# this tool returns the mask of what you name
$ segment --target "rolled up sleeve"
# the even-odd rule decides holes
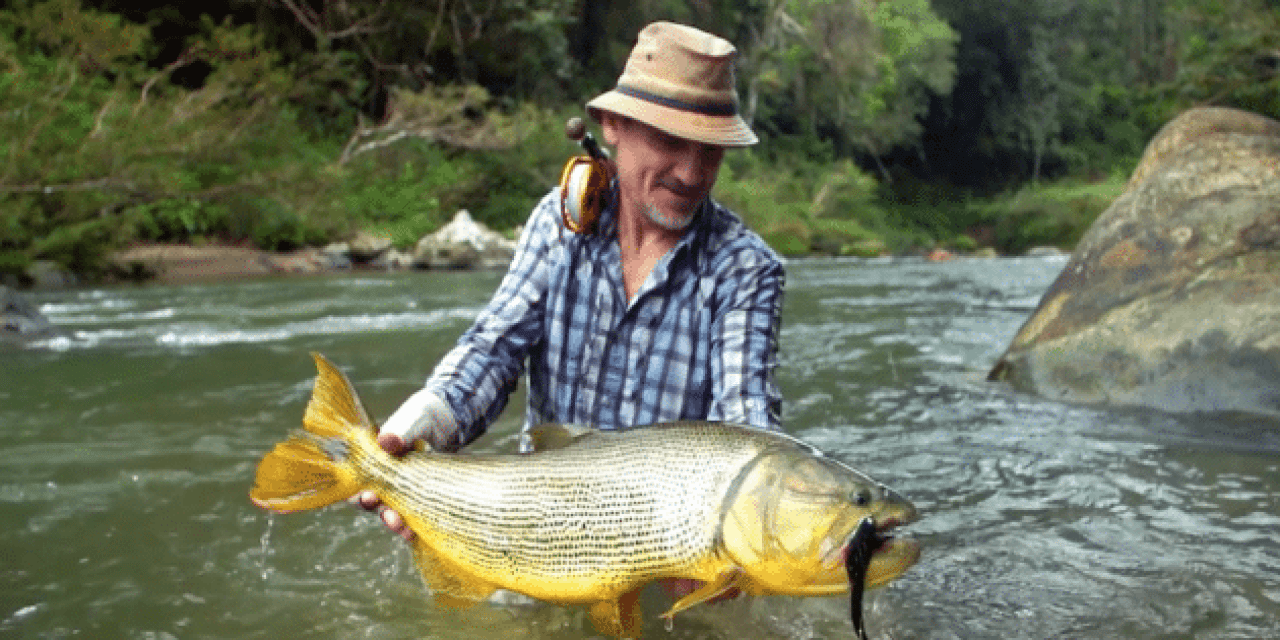
[[[558,199],[554,190],[536,206],[522,235],[508,272],[490,302],[453,348],[439,363],[425,385],[447,401],[458,420],[461,444],[466,444],[483,434],[488,425],[500,415],[525,368],[526,358],[531,348],[542,337],[550,255],[554,249],[558,234],[556,206]]]
[[[777,347],[780,329],[782,297],[785,277],[782,265],[775,261],[767,260],[738,270],[730,282],[730,293],[724,297],[723,307],[718,314],[716,331],[713,335],[711,361],[714,399],[708,419],[732,422],[775,430],[781,428],[781,395],[775,383],[775,370],[778,365]]]

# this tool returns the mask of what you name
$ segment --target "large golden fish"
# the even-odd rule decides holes
[[[916,519],[911,503],[862,474],[786,435],[727,424],[684,421],[615,433],[552,425],[534,430],[534,454],[482,455],[416,452],[397,460],[378,448],[374,426],[345,376],[324,357],[314,354],[319,373],[301,430],[274,448],[260,463],[250,497],[258,506],[282,513],[325,506],[370,488],[401,515],[416,535],[412,545],[419,571],[439,602],[466,606],[502,588],[548,602],[587,604],[598,631],[615,636],[639,637],[638,589],[657,578],[693,578],[706,583],[673,605],[664,618],[735,588],[748,594],[833,595],[849,592],[843,554],[846,540],[864,518],[872,518],[879,532]],[[888,538],[871,555],[864,586],[877,587],[900,575],[919,558],[919,546],[912,541]]]

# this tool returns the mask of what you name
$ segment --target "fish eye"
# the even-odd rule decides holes
[[[855,506],[862,507],[868,506],[870,503],[872,498],[870,490],[862,489],[855,492],[852,496],[852,501]]]

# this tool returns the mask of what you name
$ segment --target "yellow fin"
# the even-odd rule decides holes
[[[431,591],[435,601],[444,606],[455,608],[466,608],[474,605],[490,596],[497,589],[495,585],[474,577],[452,563],[443,560],[423,542],[420,535],[412,543],[413,555],[422,578]]]
[[[259,507],[281,512],[295,511],[322,507],[348,498],[361,488],[350,466],[340,459],[353,427],[373,429],[372,423],[346,377],[330,362],[319,354],[313,354],[319,372],[303,420],[306,433],[296,434],[278,445],[264,457],[257,470],[254,487],[250,490],[250,499]]]
[[[347,466],[336,463],[312,440],[295,436],[279,444],[264,457],[257,470],[254,485],[250,492],[250,499],[259,507],[279,512],[289,512],[322,507],[348,498],[360,489],[356,479]]]
[[[589,614],[594,626],[600,633],[620,638],[628,638],[637,639],[641,637],[642,629],[642,617],[638,601],[640,589],[636,589],[622,595],[616,600],[609,600],[597,602],[591,605],[589,609]]]
[[[671,608],[660,616],[669,621],[673,618],[675,614],[720,596],[730,589],[742,586],[744,574],[740,568],[733,567],[721,571],[714,580],[705,583],[695,590],[674,603]]]
[[[303,420],[304,426],[308,432],[325,437],[345,437],[348,430],[355,426],[370,431],[376,431],[374,426],[348,379],[332,362],[319,353],[312,353],[318,372],[311,398],[306,409]]]
[[[583,437],[598,431],[590,426],[567,424],[543,423],[532,428],[524,435],[528,438],[534,452],[563,448]]]

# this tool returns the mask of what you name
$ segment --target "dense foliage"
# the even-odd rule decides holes
[[[1017,250],[1040,243],[1068,246],[1121,186],[1147,138],[1176,112],[1198,103],[1236,106],[1280,118],[1280,4],[1272,0],[1138,0],[1127,4],[1093,0],[663,0],[572,2],[565,0],[226,0],[195,4],[104,0],[15,0],[0,11],[0,270],[15,273],[34,259],[52,259],[88,274],[100,269],[107,250],[135,241],[241,241],[275,249],[320,243],[360,228],[383,229],[404,246],[463,207],[491,226],[511,229],[558,176],[560,163],[575,150],[561,134],[564,118],[581,113],[581,102],[612,84],[640,26],[656,18],[683,21],[724,35],[740,47],[739,85],[745,113],[763,138],[758,148],[731,154],[716,192],[786,253],[866,253],[941,245]]]

